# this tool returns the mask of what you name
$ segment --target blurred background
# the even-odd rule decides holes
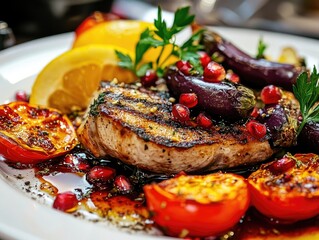
[[[109,0],[34,0],[30,1],[22,0],[1,1],[0,12],[0,49],[5,48],[34,39],[56,34],[73,31],[83,20],[95,11],[111,12],[123,18],[140,19],[148,21],[152,21],[156,16],[157,10],[157,5],[161,5],[166,12],[166,16],[170,16],[178,7],[190,5],[192,12],[196,14],[196,20],[199,24],[245,28],[265,30],[286,33],[319,39],[319,0],[198,0],[177,0],[173,1],[169,0]]]

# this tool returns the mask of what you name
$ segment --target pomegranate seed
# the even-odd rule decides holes
[[[154,86],[156,82],[158,79],[158,77],[155,71],[151,69],[150,69],[146,71],[146,74],[142,77],[141,78],[141,84],[145,87],[147,87]]]
[[[278,103],[278,101],[282,98],[282,94],[280,89],[277,87],[273,85],[267,85],[269,86],[264,87],[261,92],[261,100],[266,104],[273,104]]]
[[[16,101],[29,102],[29,97],[27,93],[25,92],[27,91],[19,90],[21,91],[17,91],[15,95],[15,97]]]
[[[259,108],[255,107],[254,108],[250,115],[251,117],[256,118],[259,116]]]
[[[180,95],[179,102],[179,103],[184,105],[189,108],[195,107],[197,105],[198,101],[197,95],[194,93],[183,93]]]
[[[294,159],[284,157],[284,158],[278,160],[273,162],[269,165],[269,169],[272,173],[277,174],[285,173],[287,171],[295,166],[295,160],[292,160]]]
[[[189,108],[184,105],[180,104],[174,104],[172,108],[172,114],[174,119],[178,121],[183,122],[190,120],[190,113]]]
[[[128,178],[123,175],[119,175],[115,178],[114,183],[114,185],[117,190],[124,193],[131,192],[132,190],[132,185]]]
[[[204,81],[209,82],[216,83],[221,81],[225,79],[226,73],[224,67],[219,64],[215,62],[212,61],[205,67],[203,75],[204,77]]]
[[[184,61],[180,60],[181,61],[176,62],[176,66],[180,72],[181,70],[181,72],[186,75],[190,75],[190,71],[193,67],[188,61]]]
[[[86,177],[87,181],[95,186],[100,187],[105,187],[105,184],[107,184],[114,178],[116,173],[115,169],[105,166],[95,166],[87,173]]]
[[[256,121],[252,120],[246,124],[246,126],[248,131],[253,137],[257,139],[261,139],[261,138],[265,137],[267,130],[265,125]]]
[[[211,57],[205,52],[198,52],[198,53],[200,56],[200,61],[203,68],[205,68],[209,63],[210,61],[211,63]]]
[[[212,120],[203,113],[200,113],[197,117],[196,119],[199,126],[206,128],[208,128],[212,126]]]
[[[71,212],[75,211],[79,201],[77,199],[75,194],[71,192],[64,192],[66,193],[61,193],[57,195],[53,203],[53,208],[62,211],[67,212]]]
[[[226,79],[234,83],[239,83],[240,81],[240,79],[238,75],[232,71],[227,71],[227,73],[225,77]]]
[[[70,154],[68,154],[64,157],[63,162],[64,164],[70,167],[75,170],[86,171],[88,171],[90,168],[90,166],[86,160],[76,155]]]

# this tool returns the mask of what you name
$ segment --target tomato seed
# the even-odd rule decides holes
[[[67,212],[71,212],[75,211],[79,201],[77,199],[75,194],[71,192],[64,192],[66,193],[61,193],[57,195],[53,203],[53,208],[54,208],[61,211]]]
[[[261,92],[260,96],[262,101],[266,104],[273,104],[278,103],[281,98],[282,98],[282,94],[281,90],[277,87],[273,85],[269,85],[265,87],[264,87]]]
[[[250,120],[246,125],[246,127],[248,131],[253,137],[257,139],[261,139],[261,138],[265,137],[265,136],[267,132],[266,126],[263,124],[253,120]]]
[[[179,103],[184,105],[189,108],[195,107],[197,105],[198,101],[197,95],[194,93],[182,93],[179,98]]]
[[[185,122],[189,120],[190,120],[190,112],[189,108],[184,105],[180,104],[174,104],[172,108],[172,115],[174,119],[181,122]]]
[[[204,81],[208,82],[217,83],[225,79],[226,73],[224,67],[219,64],[215,62],[212,61],[205,67],[203,75],[204,77]]]

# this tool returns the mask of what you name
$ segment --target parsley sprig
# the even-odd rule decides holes
[[[258,43],[257,52],[256,58],[258,59],[265,58],[265,54],[264,56],[265,50],[266,50],[268,46],[265,43],[262,38],[260,38]]]
[[[319,85],[318,78],[319,80],[319,75],[315,66],[314,66],[311,74],[308,79],[308,73],[304,72],[298,76],[296,83],[293,87],[293,91],[295,96],[300,104],[300,109],[302,116],[302,122],[301,122],[296,135],[299,135],[304,126],[308,122],[319,122],[319,103],[318,105],[319,97]]]
[[[158,7],[158,12],[157,17],[154,21],[155,30],[146,29],[141,34],[135,49],[135,59],[133,60],[130,56],[119,51],[115,51],[119,60],[119,66],[129,69],[134,72],[138,76],[143,76],[148,69],[155,69],[158,76],[163,76],[163,67],[170,57],[172,55],[176,56],[181,59],[190,62],[194,67],[194,68],[200,72],[202,71],[199,59],[199,56],[196,52],[204,48],[203,46],[198,44],[200,38],[203,30],[198,31],[191,36],[185,43],[180,46],[177,45],[175,35],[183,30],[188,26],[193,23],[195,16],[189,14],[190,7],[179,8],[175,13],[173,23],[171,27],[168,27],[166,22],[162,17],[162,11],[160,7]],[[161,51],[154,62],[149,62],[141,64],[144,55],[149,49],[161,47]],[[163,53],[170,45],[171,51],[168,55]]]

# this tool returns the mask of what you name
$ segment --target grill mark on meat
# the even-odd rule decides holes
[[[213,134],[207,131],[199,129],[196,130],[192,128],[190,129],[181,126],[175,122],[164,121],[160,121],[160,118],[157,116],[152,116],[123,108],[121,106],[111,107],[104,105],[100,107],[100,111],[102,116],[104,115],[110,117],[115,121],[120,124],[124,127],[131,130],[144,140],[156,142],[158,144],[164,145],[170,147],[177,147],[188,148],[193,146],[197,144],[211,144],[217,141],[217,137]]]
[[[83,145],[89,149],[95,156],[100,157],[108,155],[119,159],[129,164],[134,165],[143,169],[161,173],[175,173],[183,170],[187,172],[196,171],[203,169],[208,170],[233,167],[244,164],[248,164],[264,160],[271,156],[273,152],[268,142],[253,139],[244,129],[243,123],[236,123],[229,125],[221,123],[208,130],[203,128],[186,126],[172,120],[171,111],[172,104],[166,99],[154,94],[144,93],[135,89],[110,85],[105,88],[99,96],[99,104],[94,106],[94,114],[88,114],[87,118],[78,131],[79,138]],[[248,151],[251,155],[245,155]]]
[[[109,89],[105,94],[105,103],[107,107],[119,107],[126,111],[145,114],[142,116],[150,120],[157,121],[161,121],[166,124],[172,121],[170,114],[172,107],[171,103],[162,99],[153,99],[149,97],[146,99],[139,99],[135,97],[137,96],[128,95],[129,91],[122,91],[121,95],[116,94]],[[180,127],[181,125],[175,122],[176,126]],[[154,114],[151,114],[151,112],[153,108]]]
[[[121,89],[120,91],[116,88],[109,87],[104,93],[104,104],[100,106],[100,113],[110,116],[120,123],[123,126],[130,129],[137,134],[143,139],[147,141],[153,141],[159,144],[171,147],[181,147],[186,148],[194,146],[198,144],[212,144],[218,142],[222,139],[221,134],[224,138],[228,135],[234,137],[244,145],[247,141],[247,136],[236,125],[226,126],[219,126],[213,131],[183,125],[176,121],[172,121],[171,112],[172,103],[171,103],[160,98],[152,98],[147,94],[142,93],[142,100],[138,99],[139,94],[136,94],[137,90],[127,89]],[[161,133],[166,133],[165,136],[160,136]],[[153,113],[152,109],[156,109]],[[123,122],[123,116],[125,119]]]

